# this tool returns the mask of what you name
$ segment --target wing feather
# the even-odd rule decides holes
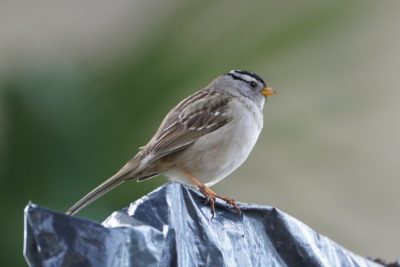
[[[232,120],[232,116],[226,111],[233,97],[225,93],[207,89],[204,89],[185,99],[173,109],[170,112],[166,117],[155,135],[142,151],[143,155],[153,154],[155,160],[167,155],[184,149],[188,147],[201,137],[220,128],[228,123]]]

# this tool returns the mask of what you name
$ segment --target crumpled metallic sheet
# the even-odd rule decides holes
[[[319,266],[383,266],[352,253],[290,216],[275,208],[270,207],[239,203],[242,211],[241,216],[233,209],[226,206],[223,202],[217,201],[215,218],[211,219],[210,208],[204,203],[205,199],[196,191],[177,183],[169,183],[161,187],[122,210],[114,213],[101,224],[51,211],[30,203],[25,210],[25,233],[24,256],[30,266],[61,266],[65,267],[78,266],[108,267],[113,266],[127,267],[140,266],[180,266],[184,267],[195,266],[224,266],[228,267],[241,266],[304,266],[308,267]]]

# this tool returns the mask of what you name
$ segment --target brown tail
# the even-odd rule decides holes
[[[98,186],[73,205],[66,213],[68,215],[73,215],[80,211],[80,210],[84,208],[100,197],[119,185],[125,181],[129,179],[134,179],[139,162],[136,158],[130,161],[125,165],[114,175]]]

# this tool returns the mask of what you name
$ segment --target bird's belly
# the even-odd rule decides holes
[[[239,118],[238,123],[230,123],[198,140],[190,147],[180,155],[176,162],[176,167],[165,173],[171,180],[175,180],[190,184],[192,183],[182,171],[183,170],[188,171],[199,180],[208,186],[211,186],[224,178],[240,166],[246,159],[257,141],[261,128],[252,117],[246,116],[246,118]]]

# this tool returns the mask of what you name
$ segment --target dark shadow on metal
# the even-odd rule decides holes
[[[216,216],[211,220],[210,208],[204,204],[204,198],[196,191],[177,183],[170,183],[161,187],[122,210],[114,213],[101,224],[87,220],[57,213],[33,204],[26,205],[25,214],[24,256],[30,266],[91,266],[96,267],[109,266],[224,266],[228,267],[241,266],[383,266],[365,258],[355,255],[297,220],[275,208],[270,207],[239,203],[242,211],[241,215],[221,202],[217,202]]]

